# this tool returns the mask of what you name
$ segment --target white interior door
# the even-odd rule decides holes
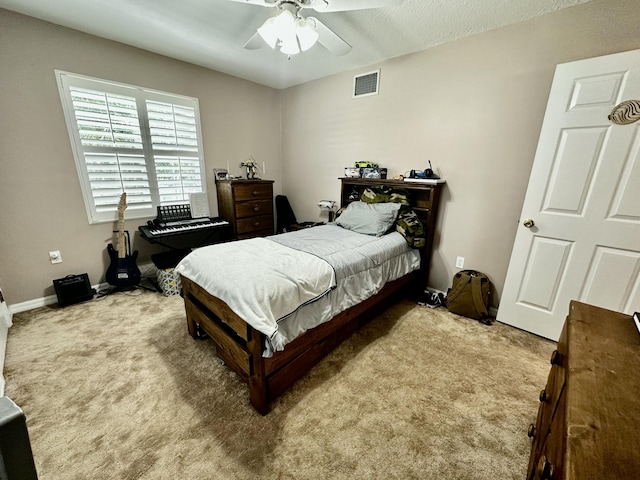
[[[627,125],[615,125],[607,118],[615,106],[625,100],[640,100],[640,50],[558,65],[551,90],[497,317],[500,321],[554,340],[558,339],[572,299],[626,313],[640,310],[640,122]],[[525,227],[526,219],[533,220],[534,226]]]

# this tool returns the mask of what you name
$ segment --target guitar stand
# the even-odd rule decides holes
[[[141,284],[144,278],[141,277],[139,283],[131,285],[122,286],[112,285],[104,292],[98,292],[97,298],[101,298],[115,293],[133,291],[141,288],[148,291],[157,292],[162,292],[162,290],[147,277],[147,281],[151,284],[152,287]],[[129,231],[123,231],[126,241],[126,246],[127,255],[131,255],[131,243]],[[113,233],[118,233],[118,230],[114,230]]]

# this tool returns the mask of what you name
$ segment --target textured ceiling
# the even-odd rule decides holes
[[[312,14],[354,47],[346,56],[334,56],[318,43],[309,50],[289,59],[282,53],[272,50],[266,45],[256,50],[248,50],[241,48],[269,16],[274,16],[278,10],[224,0],[0,0],[1,7],[57,24],[127,44],[280,89],[344,71],[374,64],[386,59],[425,49],[439,44],[529,19],[564,8],[584,3],[592,0],[405,0],[400,6],[361,10],[326,13],[304,10],[303,14]]]

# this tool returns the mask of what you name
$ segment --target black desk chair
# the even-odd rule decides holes
[[[323,222],[308,222],[298,223],[295,215],[286,195],[276,195],[275,199],[276,215],[276,233],[280,233],[297,230],[323,224]]]

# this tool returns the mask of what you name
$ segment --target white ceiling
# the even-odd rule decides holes
[[[319,44],[289,60],[284,54],[270,49],[266,44],[257,50],[248,50],[241,48],[268,17],[277,14],[276,9],[224,0],[0,0],[1,7],[57,24],[161,54],[280,89],[337,73],[371,65],[381,61],[496,28],[526,20],[567,7],[585,3],[592,0],[405,0],[400,6],[361,10],[325,13],[303,10],[303,15],[313,15],[354,47],[346,56],[334,56]]]

